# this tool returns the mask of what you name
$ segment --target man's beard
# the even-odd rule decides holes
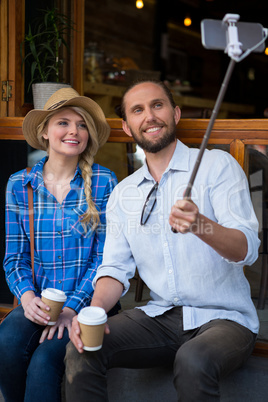
[[[156,153],[167,147],[169,145],[176,140],[176,126],[175,121],[174,123],[170,129],[166,133],[163,137],[159,138],[157,142],[153,143],[149,140],[143,137],[138,138],[138,136],[133,132],[131,128],[130,129],[132,136],[137,144],[138,145],[145,151],[151,153]]]

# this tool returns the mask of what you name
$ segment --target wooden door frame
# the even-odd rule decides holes
[[[24,76],[22,66],[20,51],[20,45],[23,40],[25,29],[24,30],[25,20],[25,0],[9,0],[8,21],[8,70],[9,79],[12,83],[12,97],[9,103],[8,112],[8,116],[23,116],[31,109],[31,105],[24,103],[24,95],[25,91],[24,84]]]
[[[84,95],[84,78],[83,74],[84,54],[84,24],[85,0],[71,0],[72,16],[75,23],[75,27],[72,45],[72,58],[71,56],[72,64],[72,86],[76,89],[79,94]]]
[[[8,43],[7,44],[8,32],[8,24],[7,20],[8,10],[8,4],[7,0],[4,0],[0,1],[0,76],[1,92],[2,90],[2,81],[8,80],[7,79],[7,73],[8,69],[7,60],[7,56],[6,58],[7,53]],[[2,117],[7,116],[7,102],[2,101],[2,95],[1,93],[0,106],[0,116]]]

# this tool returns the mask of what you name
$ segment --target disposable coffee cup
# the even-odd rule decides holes
[[[84,346],[83,349],[87,351],[95,351],[101,349],[103,341],[105,324],[107,320],[107,316],[104,309],[98,307],[92,306],[83,308],[78,315],[78,320],[80,328],[80,336]]]
[[[44,303],[50,307],[50,311],[42,310],[45,312],[50,316],[50,320],[47,325],[54,325],[56,322],[62,310],[64,304],[67,298],[67,297],[63,291],[56,289],[52,288],[48,288],[44,290],[43,290],[41,294],[41,298]]]

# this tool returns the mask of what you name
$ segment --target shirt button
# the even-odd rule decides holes
[[[61,233],[62,232],[58,231],[58,235],[61,235]]]
[[[178,298],[176,298],[178,297],[174,298],[174,302],[178,302]]]
[[[62,280],[59,280],[58,283],[61,284],[62,282]]]
[[[61,256],[58,256],[58,259],[61,259]]]
[[[171,268],[169,271],[169,273],[170,275],[173,271]]]

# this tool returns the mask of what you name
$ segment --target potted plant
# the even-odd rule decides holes
[[[63,64],[64,66],[63,52],[64,48],[69,51],[68,39],[71,35],[71,32],[74,28],[74,24],[71,19],[65,15],[60,13],[56,8],[40,10],[41,16],[35,20],[34,24],[29,24],[29,28],[21,45],[22,64],[29,68],[30,74],[30,82],[28,86],[28,92],[32,87],[34,106],[36,108],[42,109],[47,99],[57,90],[63,86],[71,86],[68,84],[63,84]]]

